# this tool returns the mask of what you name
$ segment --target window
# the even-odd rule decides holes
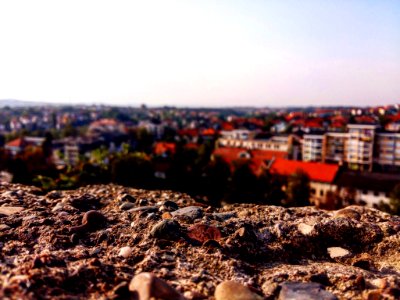
[[[321,189],[320,192],[320,196],[323,196],[324,194],[324,190]]]
[[[311,194],[315,195],[316,194],[316,190],[315,189],[311,189]]]
[[[378,191],[374,191],[373,195],[374,193],[374,196],[379,196],[379,192]]]

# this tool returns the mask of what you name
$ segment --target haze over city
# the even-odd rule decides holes
[[[33,1],[1,1],[0,6],[0,99],[71,103],[101,103],[125,105],[141,105],[218,106],[353,105],[372,105],[398,103],[400,98],[400,2],[395,1],[191,1]]]

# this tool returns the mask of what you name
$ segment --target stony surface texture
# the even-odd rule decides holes
[[[0,189],[0,280],[0,299],[145,299],[152,296],[174,299],[220,299],[234,290],[257,299],[293,299],[297,297],[329,299],[400,299],[400,218],[376,210],[353,206],[344,211],[329,212],[312,208],[288,208],[245,204],[227,205],[220,208],[213,208],[196,202],[185,194],[131,189],[113,185],[91,186],[72,191],[53,191],[44,196],[36,188],[17,185],[1,184]],[[338,247],[348,250],[348,255],[330,255],[327,248]],[[216,287],[224,282],[221,290],[216,294]],[[148,283],[140,290],[141,281]]]

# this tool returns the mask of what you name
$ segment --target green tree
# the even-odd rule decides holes
[[[310,181],[308,175],[303,171],[299,169],[293,174],[288,178],[287,193],[286,191],[287,197],[287,206],[305,206],[310,205],[309,199],[310,197]]]
[[[390,209],[393,214],[400,215],[400,183],[394,187],[389,196],[390,197],[390,201],[389,203]]]
[[[230,183],[228,186],[228,192],[227,190],[226,200],[230,202],[257,202],[260,200],[258,187],[258,183],[257,176],[253,172],[250,165],[249,161],[235,161],[235,166]]]
[[[115,157],[111,163],[111,174],[113,182],[119,184],[126,186],[138,187],[143,188],[148,188],[152,186],[154,179],[154,172],[151,160],[145,153],[139,152],[134,152],[124,156]]]
[[[231,173],[230,167],[221,157],[217,157],[207,165],[204,171],[205,178],[204,187],[204,191],[210,202],[214,204],[218,204],[222,200],[227,188],[227,185],[229,181]]]
[[[286,183],[285,178],[274,174],[271,174],[268,169],[265,169],[258,179],[260,187],[261,193],[261,202],[271,205],[282,205],[282,204],[286,197],[286,195],[282,188]]]

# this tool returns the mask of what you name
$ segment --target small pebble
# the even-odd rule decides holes
[[[187,206],[189,207],[185,207],[172,212],[171,213],[173,217],[184,218],[194,221],[193,220],[203,217],[203,211],[200,207],[194,206]]]
[[[304,235],[310,235],[314,228],[315,227],[304,223],[299,223],[297,227],[300,232]]]
[[[124,202],[123,204],[118,207],[122,210],[127,210],[131,209],[135,207],[135,204],[130,202]]]
[[[359,221],[361,219],[361,215],[355,210],[350,208],[343,208],[345,209],[341,209],[337,211],[336,211],[334,216],[337,217],[345,217]]]
[[[126,258],[127,258],[132,254],[133,250],[131,247],[127,246],[123,247],[122,247],[119,252],[118,256],[120,256]]]
[[[329,255],[332,259],[334,258],[338,258],[347,256],[351,254],[352,253],[348,250],[340,247],[328,247],[327,250]]]

